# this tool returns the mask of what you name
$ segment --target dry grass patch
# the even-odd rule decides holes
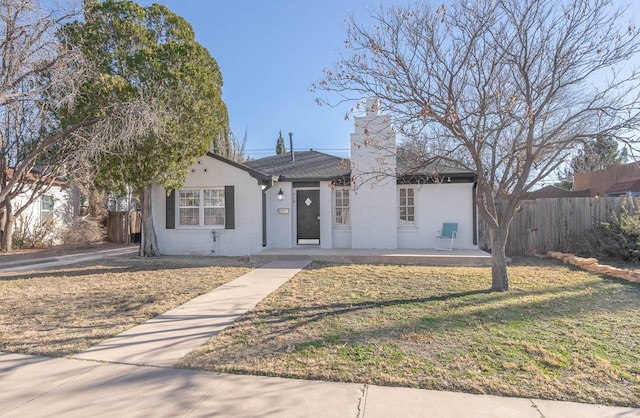
[[[408,266],[333,265],[314,263],[261,303],[256,309],[182,360],[181,366],[207,370],[460,391],[632,406],[640,407],[640,286],[586,272],[554,262],[528,261],[510,266],[511,291],[504,293],[489,293],[483,290],[490,285],[490,270],[485,268],[455,268]]]
[[[247,263],[231,259],[164,257],[156,259],[141,259],[136,257],[107,258],[97,265],[85,264],[44,271],[20,273],[0,273],[0,351],[39,355],[64,356],[82,351],[108,338],[182,304],[193,298],[240,276],[250,270],[251,266]]]

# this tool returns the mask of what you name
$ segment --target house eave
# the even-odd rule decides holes
[[[268,186],[272,185],[273,181],[273,176],[268,175],[258,171],[240,163],[234,161],[210,152],[206,155],[222,162],[244,171],[257,180],[259,184]]]
[[[449,173],[436,175],[414,174],[407,174],[399,176],[397,180],[397,184],[439,184],[472,183],[477,183],[477,175],[468,172],[466,173]]]
[[[310,177],[294,177],[278,176],[277,179],[278,182],[323,182],[325,181],[334,183],[346,184],[350,184],[350,172],[342,176],[332,176]]]

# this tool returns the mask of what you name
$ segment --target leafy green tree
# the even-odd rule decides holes
[[[285,154],[286,152],[285,144],[284,139],[282,136],[282,133],[280,129],[279,134],[279,136],[277,140],[276,149],[276,154],[278,155]]]
[[[141,250],[142,256],[158,256],[159,251],[151,213],[151,187],[156,182],[168,190],[180,187],[196,158],[206,153],[218,139],[227,137],[220,134],[228,124],[227,110],[222,100],[222,75],[216,62],[205,48],[196,41],[192,27],[185,20],[158,3],[144,8],[130,0],[85,0],[84,21],[75,22],[64,31],[70,43],[81,49],[89,60],[99,69],[99,75],[84,85],[85,99],[81,104],[82,111],[67,116],[67,120],[101,113],[104,105],[113,100],[113,96],[124,102],[141,98],[154,109],[151,115],[140,115],[158,119],[158,128],[150,132],[143,132],[138,136],[105,150],[92,157],[97,170],[96,183],[107,191],[122,191],[129,185],[140,197],[143,221],[143,236]],[[224,149],[229,149],[229,144],[224,144]]]

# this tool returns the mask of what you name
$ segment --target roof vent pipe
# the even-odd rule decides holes
[[[289,133],[290,145],[290,152],[291,162],[293,162],[295,161],[295,157],[293,145],[293,133],[291,132]]]

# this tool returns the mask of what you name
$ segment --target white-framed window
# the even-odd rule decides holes
[[[349,189],[335,189],[335,225],[350,225],[350,216]]]
[[[214,188],[210,189],[188,190],[179,190],[178,203],[179,208],[178,221],[180,226],[225,226],[225,197],[224,188]]]
[[[48,222],[53,220],[54,211],[54,199],[52,195],[42,195],[40,199],[40,211],[41,209],[40,216],[41,222]]]
[[[223,188],[217,189],[209,189],[203,190],[204,225],[210,226],[211,225],[215,225],[224,226],[225,222],[225,192]]]
[[[415,189],[411,187],[401,187],[399,190],[399,213],[401,224],[415,224]]]

